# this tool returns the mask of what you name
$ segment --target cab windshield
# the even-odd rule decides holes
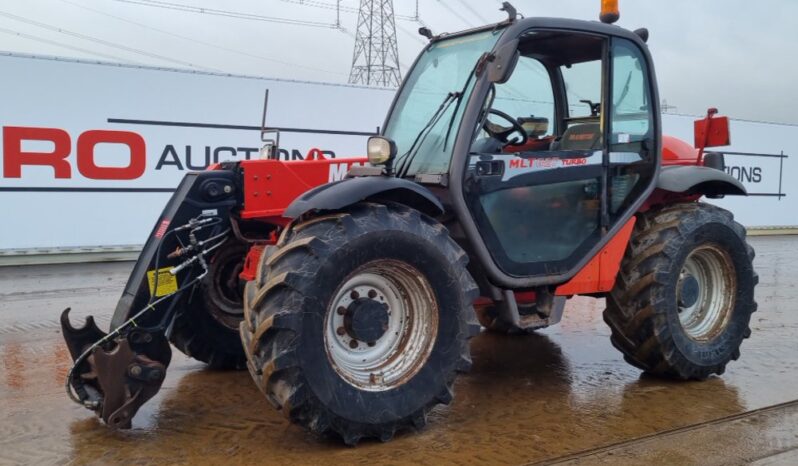
[[[491,50],[501,34],[500,30],[481,32],[440,41],[430,46],[418,60],[402,88],[385,127],[384,135],[397,143],[396,167],[400,176],[412,176],[418,173],[441,174],[448,172],[453,143],[464,111],[465,101],[475,83],[471,75],[478,60],[482,54]]]

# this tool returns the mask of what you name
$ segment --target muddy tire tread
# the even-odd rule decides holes
[[[661,300],[665,299],[661,292],[668,279],[664,271],[668,270],[677,252],[676,247],[684,235],[689,234],[696,221],[711,221],[726,224],[744,243],[746,239],[746,229],[734,220],[730,212],[708,204],[695,202],[675,204],[661,209],[640,214],[619,271],[614,288],[607,297],[603,319],[610,328],[612,345],[621,352],[628,363],[646,372],[670,378],[689,380],[699,380],[724,372],[727,362],[709,366],[699,366],[688,361],[677,349],[665,319],[655,319],[656,315],[664,312]],[[748,259],[753,261],[755,253],[752,247],[745,242]],[[746,326],[743,333],[743,338],[750,336],[750,327]],[[732,359],[739,358],[739,348],[734,351]],[[758,282],[757,274],[753,271],[753,284]],[[756,302],[752,302],[752,312],[756,310]]]
[[[330,251],[374,229],[396,229],[413,232],[434,242],[458,272],[458,281],[463,293],[462,302],[472,303],[478,294],[477,285],[466,270],[468,255],[449,237],[447,229],[433,219],[417,211],[398,204],[387,205],[364,203],[355,206],[348,211],[325,215],[294,225],[283,234],[278,244],[266,249],[255,281],[248,283],[245,292],[246,319],[241,328],[241,336],[250,358],[250,370],[258,386],[275,408],[280,409],[288,419],[319,435],[339,435],[347,445],[353,445],[363,438],[376,438],[382,441],[389,441],[397,431],[408,427],[418,429],[425,427],[428,412],[437,404],[451,402],[455,372],[467,371],[471,365],[468,339],[481,330],[471,304],[460,314],[461,331],[467,333],[459,348],[460,362],[452,373],[445,376],[446,382],[439,395],[413,414],[395,423],[361,424],[342,419],[324,407],[315,395],[305,384],[302,369],[298,366],[296,354],[301,323],[294,310],[299,309],[313,280],[313,274]]]

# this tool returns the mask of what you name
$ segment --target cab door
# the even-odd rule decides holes
[[[656,170],[654,106],[650,105],[650,86],[646,63],[636,45],[624,39],[569,33],[540,33],[521,42],[518,64],[507,82],[494,85],[485,104],[486,117],[472,144],[464,191],[468,207],[495,262],[504,273],[518,277],[562,275],[572,271],[608,239],[607,232],[629,215],[629,209],[652,182]],[[494,109],[510,115],[525,128],[525,137],[518,135],[497,149],[490,133],[509,125],[489,109]],[[560,39],[577,46],[579,51],[560,55],[562,49],[548,45]]]

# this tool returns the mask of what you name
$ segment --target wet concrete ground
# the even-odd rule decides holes
[[[625,363],[609,342],[609,332],[600,317],[604,301],[582,298],[569,301],[562,324],[529,337],[499,337],[484,333],[473,340],[474,370],[458,379],[454,403],[436,410],[424,432],[400,434],[391,443],[365,442],[352,449],[334,441],[319,439],[288,423],[259,393],[246,372],[213,372],[176,352],[162,391],[139,412],[130,431],[114,432],[101,425],[90,412],[69,402],[63,390],[63,380],[70,361],[56,322],[61,309],[72,305],[74,317],[96,314],[102,328],[107,322],[132,264],[126,263],[0,268],[0,464],[405,464],[524,464],[535,463],[602,464],[724,464],[750,462],[761,465],[798,463],[798,237],[753,238],[761,281],[756,295],[761,306],[752,321],[753,336],[743,344],[741,360],[729,365],[726,375],[703,382],[675,383],[649,378]]]

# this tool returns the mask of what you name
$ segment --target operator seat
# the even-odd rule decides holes
[[[552,150],[571,151],[587,151],[601,149],[602,139],[601,127],[599,123],[586,123],[571,126],[565,132],[560,140],[552,144]]]

